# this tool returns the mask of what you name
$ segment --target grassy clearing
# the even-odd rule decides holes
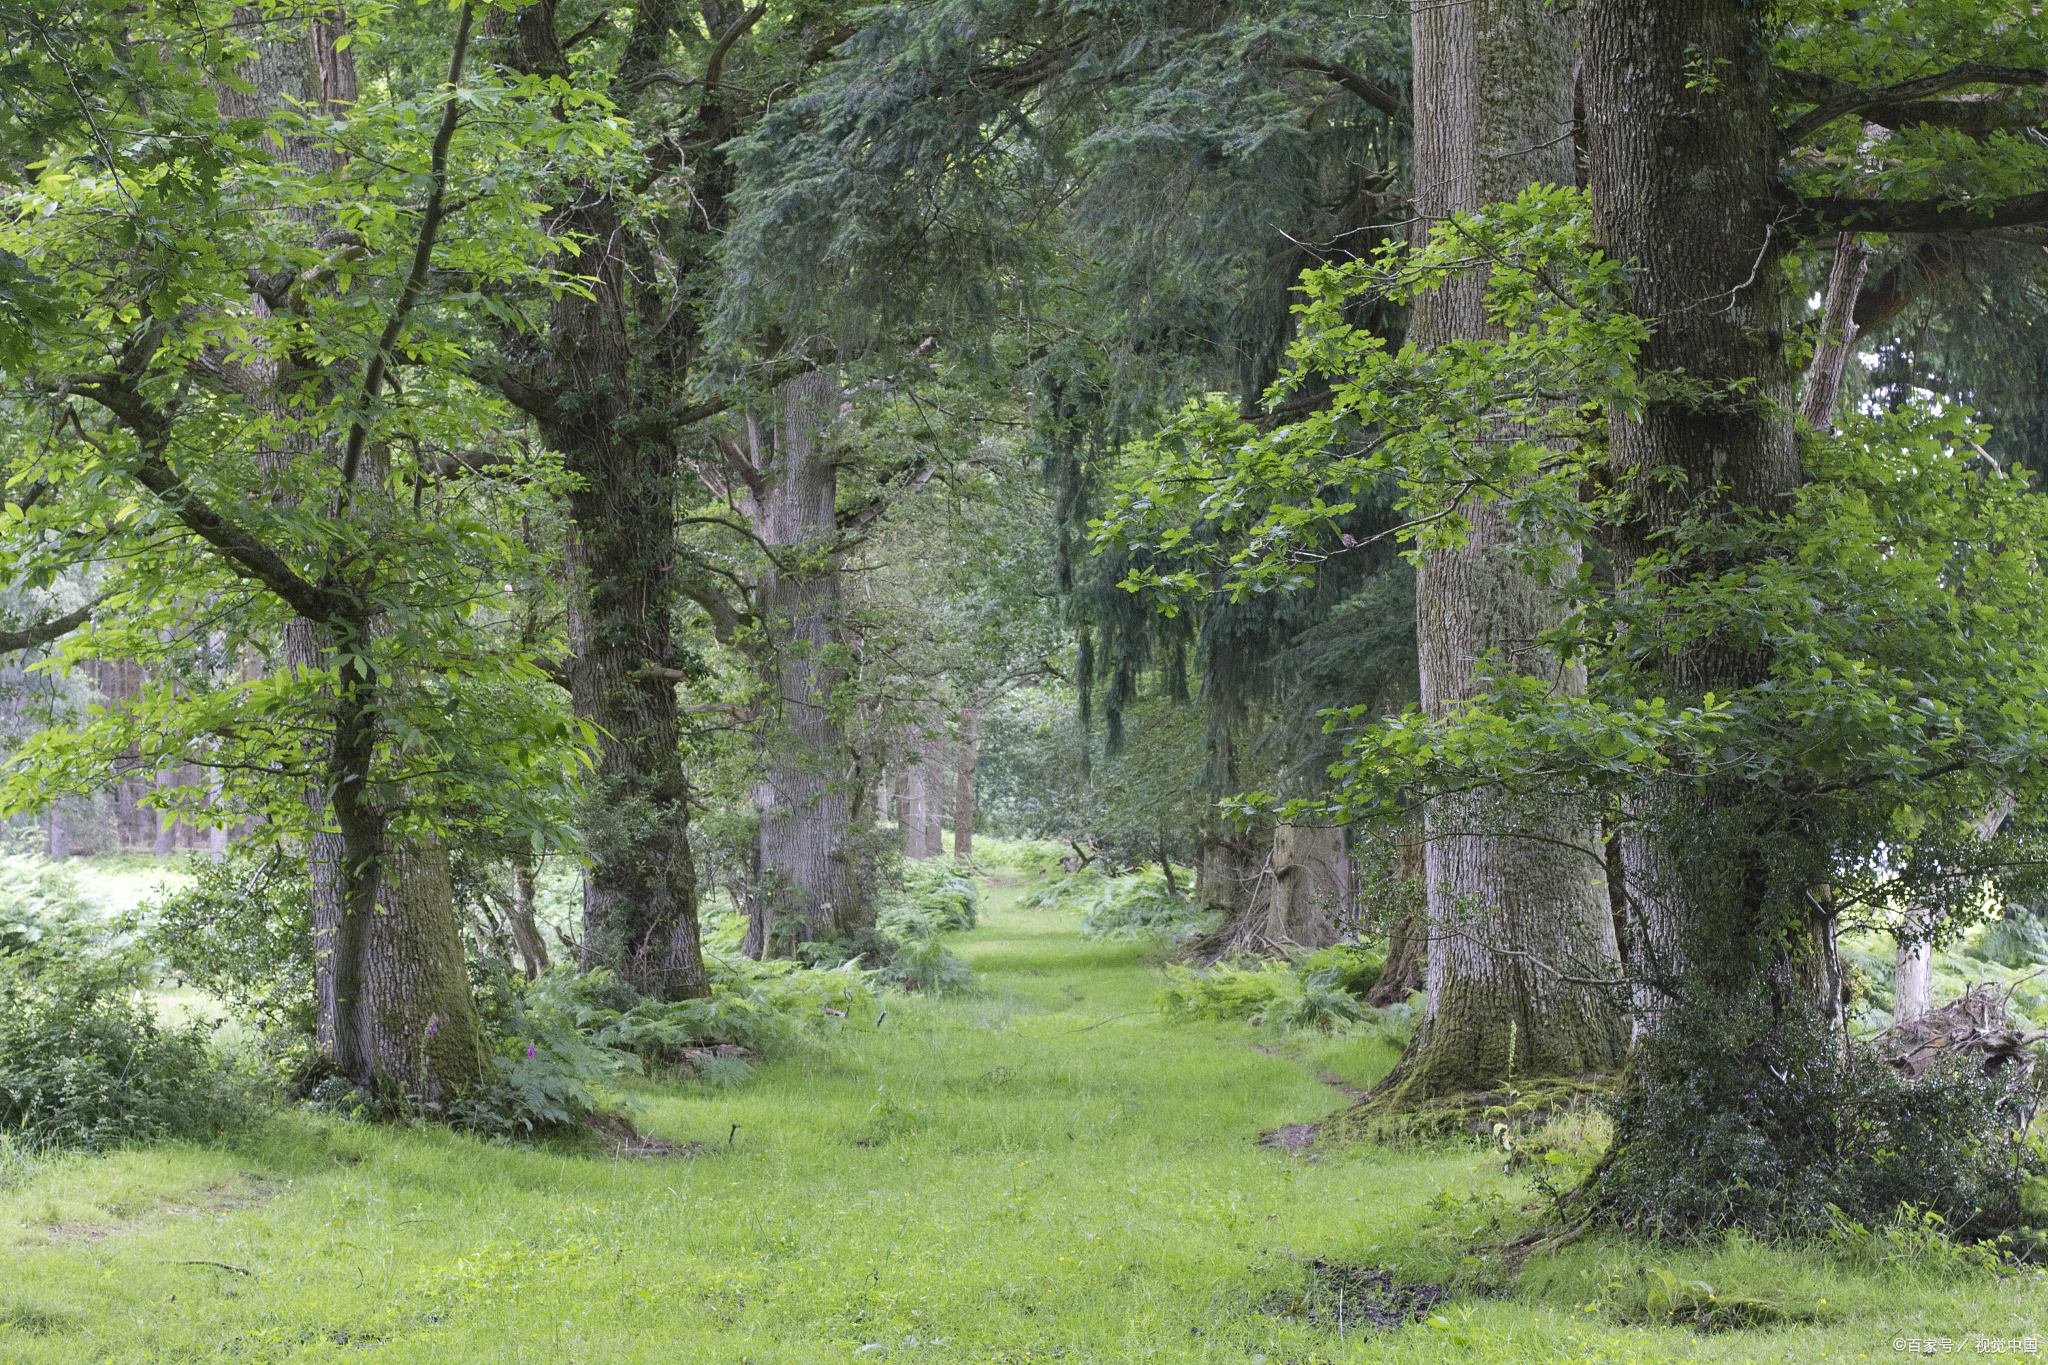
[[[581,1151],[493,1147],[437,1130],[384,1130],[287,1115],[230,1144],[0,1165],[0,1361],[801,1362],[1873,1360],[1893,1355],[1893,1337],[2022,1336],[2048,1318],[2048,1297],[2036,1279],[1994,1280],[1912,1263],[1854,1273],[1817,1251],[1780,1251],[1739,1242],[1691,1255],[1597,1238],[1531,1264],[1505,1298],[1501,1270],[1467,1254],[1531,1197],[1494,1154],[1466,1146],[1290,1155],[1255,1146],[1260,1131],[1324,1115],[1343,1099],[1317,1072],[1362,1086],[1392,1062],[1379,1043],[1338,1040],[1258,1052],[1265,1039],[1243,1024],[1165,1025],[1150,1006],[1160,978],[1143,944],[1083,941],[1070,914],[1018,912],[1014,887],[986,899],[981,928],[954,941],[985,978],[985,995],[951,1002],[892,1000],[883,1026],[858,1018],[736,1091],[651,1083],[638,1093],[643,1131],[702,1146],[689,1158],[618,1162]],[[1319,1303],[1307,1261],[1391,1264],[1410,1278],[1456,1286],[1440,1321],[1391,1334],[1326,1330],[1303,1312]],[[1783,1304],[1803,1323],[1713,1336],[1627,1321],[1652,1269]]]

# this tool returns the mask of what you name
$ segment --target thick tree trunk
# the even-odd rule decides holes
[[[414,846],[392,845],[386,857],[386,875],[380,880],[376,912],[367,918],[363,975],[371,1051],[377,1073],[398,1082],[408,1094],[441,1104],[480,1079],[482,1066],[481,1029],[471,991],[449,883],[447,850],[438,839],[423,839]]]
[[[1620,1061],[1627,1030],[1613,995],[1559,978],[1618,976],[1618,958],[1592,816],[1575,808],[1519,809],[1483,794],[1431,808],[1426,815],[1427,961],[1428,1005],[1424,1024],[1390,1084],[1403,1102],[1497,1085],[1505,1074],[1568,1074],[1611,1069]],[[1417,209],[1425,224],[1513,197],[1529,184],[1572,184],[1573,50],[1570,14],[1540,0],[1484,0],[1472,5],[1417,5],[1414,14]],[[1542,676],[1564,695],[1584,693],[1584,667],[1561,660],[1531,643],[1559,616],[1561,582],[1532,578],[1515,561],[1519,533],[1491,502],[1469,504],[1470,541],[1458,550],[1431,551],[1418,570],[1417,607],[1422,697],[1430,712],[1443,716],[1490,688],[1496,673]],[[1467,272],[1417,300],[1409,336],[1420,347],[1494,335],[1484,310],[1484,272]]]
[[[70,852],[67,817],[62,800],[50,807],[47,823],[47,853],[50,858],[60,862],[68,859]]]
[[[765,746],[769,775],[762,787],[759,832],[762,873],[772,891],[759,913],[772,913],[771,933],[792,943],[844,939],[868,921],[847,847],[846,745],[841,722],[833,708],[833,688],[839,678],[840,580],[836,514],[837,456],[825,436],[838,414],[840,387],[830,372],[816,371],[785,382],[780,388],[772,457],[762,471],[766,485],[758,503],[758,531],[773,560],[761,583],[757,600],[766,638],[763,665],[771,700]]]
[[[957,861],[967,863],[972,861],[973,824],[975,816],[979,709],[970,703],[961,712],[956,750],[956,777],[953,813],[954,856]]]
[[[660,672],[671,661],[673,614],[681,589],[676,567],[678,457],[666,413],[647,410],[646,388],[667,372],[687,370],[682,337],[661,332],[658,302],[636,287],[627,257],[634,240],[606,188],[585,183],[544,220],[544,229],[580,255],[567,264],[586,280],[589,296],[563,290],[551,307],[545,336],[537,343],[509,342],[512,365],[500,380],[508,398],[534,416],[543,438],[580,482],[570,495],[571,695],[575,715],[595,725],[600,738],[580,817],[585,848],[583,951],[587,964],[608,966],[643,992],[667,998],[697,997],[708,990],[701,953],[697,877],[688,834],[690,785],[681,752],[675,684]],[[499,38],[509,63],[518,70],[552,75],[569,69],[552,2],[545,0],[519,10]],[[657,51],[669,26],[669,11],[655,5],[642,15]],[[629,103],[645,86],[619,93]]]
[[[1794,380],[1785,349],[1787,310],[1773,191],[1779,147],[1772,116],[1770,45],[1764,12],[1742,0],[1593,0],[1586,13],[1587,147],[1597,241],[1608,256],[1633,263],[1632,306],[1654,324],[1640,363],[1647,371],[1682,371],[1723,396],[1659,398],[1640,413],[1610,416],[1610,461],[1628,488],[1635,511],[1614,544],[1617,578],[1625,581],[1641,556],[1666,548],[1663,536],[1689,516],[1780,511],[1800,481],[1792,418]],[[1708,849],[1699,834],[1751,799],[1746,791],[1671,785],[1634,797],[1619,835],[1627,886],[1639,1036],[1653,1035],[1700,970],[1724,963],[1694,983],[1705,997],[1751,988],[1763,957],[1798,957],[1804,950],[1748,941],[1781,920],[1755,899],[1774,880],[1732,832]],[[1708,640],[1663,663],[1675,696],[1732,691],[1763,679],[1769,661]],[[1828,921],[1813,917],[1794,937],[1828,934]],[[1799,1008],[1822,1018],[1837,1006],[1811,998]]]
[[[1274,829],[1273,875],[1266,907],[1265,939],[1276,948],[1291,945],[1320,949],[1339,941],[1352,904],[1351,870],[1342,827],[1282,825]]]

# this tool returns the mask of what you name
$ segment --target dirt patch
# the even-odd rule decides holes
[[[1296,1151],[1306,1149],[1313,1145],[1316,1135],[1316,1124],[1294,1124],[1284,1126],[1262,1134],[1257,1141],[1260,1146],[1273,1149]]]
[[[45,1225],[44,1233],[50,1245],[92,1244],[131,1230],[146,1221],[165,1218],[201,1216],[217,1217],[267,1201],[275,1191],[259,1177],[245,1176],[237,1180],[225,1181],[163,1197],[138,1209],[117,1208],[110,1211],[114,1216],[108,1221],[74,1221]]]
[[[1303,1318],[1324,1330],[1396,1330],[1428,1317],[1435,1307],[1450,1297],[1450,1290],[1440,1285],[1400,1283],[1393,1269],[1383,1266],[1361,1266],[1314,1259],[1307,1263],[1309,1274],[1305,1285],[1271,1295],[1260,1305],[1263,1311]]]

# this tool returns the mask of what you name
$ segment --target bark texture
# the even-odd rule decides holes
[[[1857,307],[1873,253],[1853,233],[1839,235],[1821,325],[1821,333],[1808,374],[1807,387],[1801,403],[1801,417],[1816,431],[1831,430],[1846,362],[1853,353],[1860,332],[1855,319]]]
[[[1594,822],[1584,812],[1513,810],[1483,795],[1432,808],[1426,816],[1427,1006],[1425,1022],[1391,1082],[1401,1098],[1417,1100],[1496,1085],[1511,1068],[1525,1074],[1568,1074],[1610,1069],[1619,1062],[1627,1030],[1613,997],[1559,976],[1614,977],[1618,959]],[[1425,224],[1513,197],[1532,183],[1573,184],[1573,39],[1570,14],[1540,0],[1484,0],[1468,5],[1417,4],[1413,13],[1417,208]],[[1489,688],[1496,673],[1540,676],[1565,695],[1584,692],[1585,673],[1531,643],[1559,614],[1558,583],[1528,575],[1513,558],[1518,533],[1490,502],[1469,505],[1470,542],[1458,551],[1432,551],[1417,571],[1417,623],[1422,699],[1432,714],[1446,715]],[[1421,347],[1493,335],[1484,311],[1484,276],[1469,272],[1417,300],[1409,338]]]
[[[1341,940],[1352,917],[1352,882],[1350,862],[1342,827],[1282,824],[1274,829],[1273,870],[1266,907],[1265,937],[1272,946],[1326,947]]]
[[[954,858],[961,863],[972,862],[973,825],[975,817],[979,708],[971,704],[963,708],[960,716],[958,740],[955,748],[956,760],[955,792],[953,810]]]
[[[395,842],[386,859],[386,874],[379,883],[377,910],[367,925],[364,982],[372,1053],[377,1073],[396,1081],[407,1093],[440,1104],[476,1082],[482,1075],[482,1042],[453,903],[446,847],[438,839],[424,838],[411,843]]]
[[[1640,363],[1648,370],[1685,372],[1719,391],[1664,399],[1610,420],[1610,460],[1630,495],[1633,515],[1613,541],[1617,578],[1624,578],[1688,516],[1780,510],[1800,482],[1792,417],[1795,380],[1786,352],[1787,301],[1773,192],[1778,144],[1772,113],[1770,50],[1763,12],[1739,0],[1593,0],[1586,13],[1587,148],[1596,237],[1606,254],[1635,264],[1632,305],[1654,324]],[[1618,838],[1625,868],[1638,1034],[1653,1033],[1692,976],[1711,959],[1733,961],[1727,946],[1763,925],[1751,890],[1771,883],[1764,868],[1748,866],[1740,839],[1709,849],[1704,835],[1749,798],[1745,791],[1672,785],[1636,797]],[[1768,660],[1709,639],[1660,661],[1675,696],[1730,691],[1762,680]],[[1813,912],[1788,941],[1829,935],[1827,917]]]
[[[758,531],[773,560],[756,599],[767,646],[762,655],[771,726],[765,742],[770,777],[761,785],[760,858],[766,896],[758,898],[754,914],[773,916],[766,929],[784,949],[805,941],[828,941],[849,936],[866,922],[858,878],[846,848],[849,811],[845,736],[831,697],[840,673],[841,585],[836,516],[838,462],[827,432],[839,413],[840,388],[834,375],[818,370],[780,385],[772,455],[762,468],[766,486],[758,501]]]

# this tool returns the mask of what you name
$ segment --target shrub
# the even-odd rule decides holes
[[[1662,1032],[1653,1056],[1616,1101],[1618,1145],[1601,1178],[1599,1204],[1621,1226],[1664,1236],[1695,1237],[1738,1227],[1772,1235],[1822,1236],[1850,1221],[1872,1227],[1888,1225],[1902,1205],[1936,1215],[1953,1236],[1977,1238],[2020,1225],[2026,1176],[2043,1173],[2042,1154],[2010,1133],[2010,1114],[2031,1106],[2022,1067],[2010,1067],[1987,1079],[1972,1059],[1957,1057],[1905,1083],[1874,1046],[1838,1038],[1775,1027],[1764,1002],[1725,1013],[1720,1031],[1679,1018]],[[1730,1033],[1749,1038],[1747,1057],[1731,1058],[1725,1045]]]
[[[944,947],[941,939],[936,935],[907,944],[890,965],[889,976],[899,980],[905,990],[940,994],[972,993],[978,989],[978,981],[970,965]]]
[[[166,1028],[135,988],[137,964],[130,954],[101,959],[83,953],[30,951],[0,955],[0,1130],[31,1146],[99,1149],[131,1141],[168,1137],[207,1139],[242,1120],[251,1108],[246,1088],[211,1050],[203,1027]]]
[[[27,855],[0,856],[0,955],[37,951],[48,953],[81,951],[94,935],[90,909],[77,887],[76,877],[69,868]]]
[[[1403,1041],[1414,1029],[1408,1017],[1390,1017],[1395,1009],[1410,1017],[1414,1011],[1405,1005],[1376,1012],[1363,1003],[1383,964],[1383,955],[1366,945],[1341,945],[1303,956],[1299,961],[1271,960],[1248,966],[1223,960],[1199,971],[1182,966],[1169,969],[1167,985],[1156,998],[1169,1019],[1192,1020],[1240,1019],[1289,1031],[1335,1032],[1369,1021],[1391,1040]]]

